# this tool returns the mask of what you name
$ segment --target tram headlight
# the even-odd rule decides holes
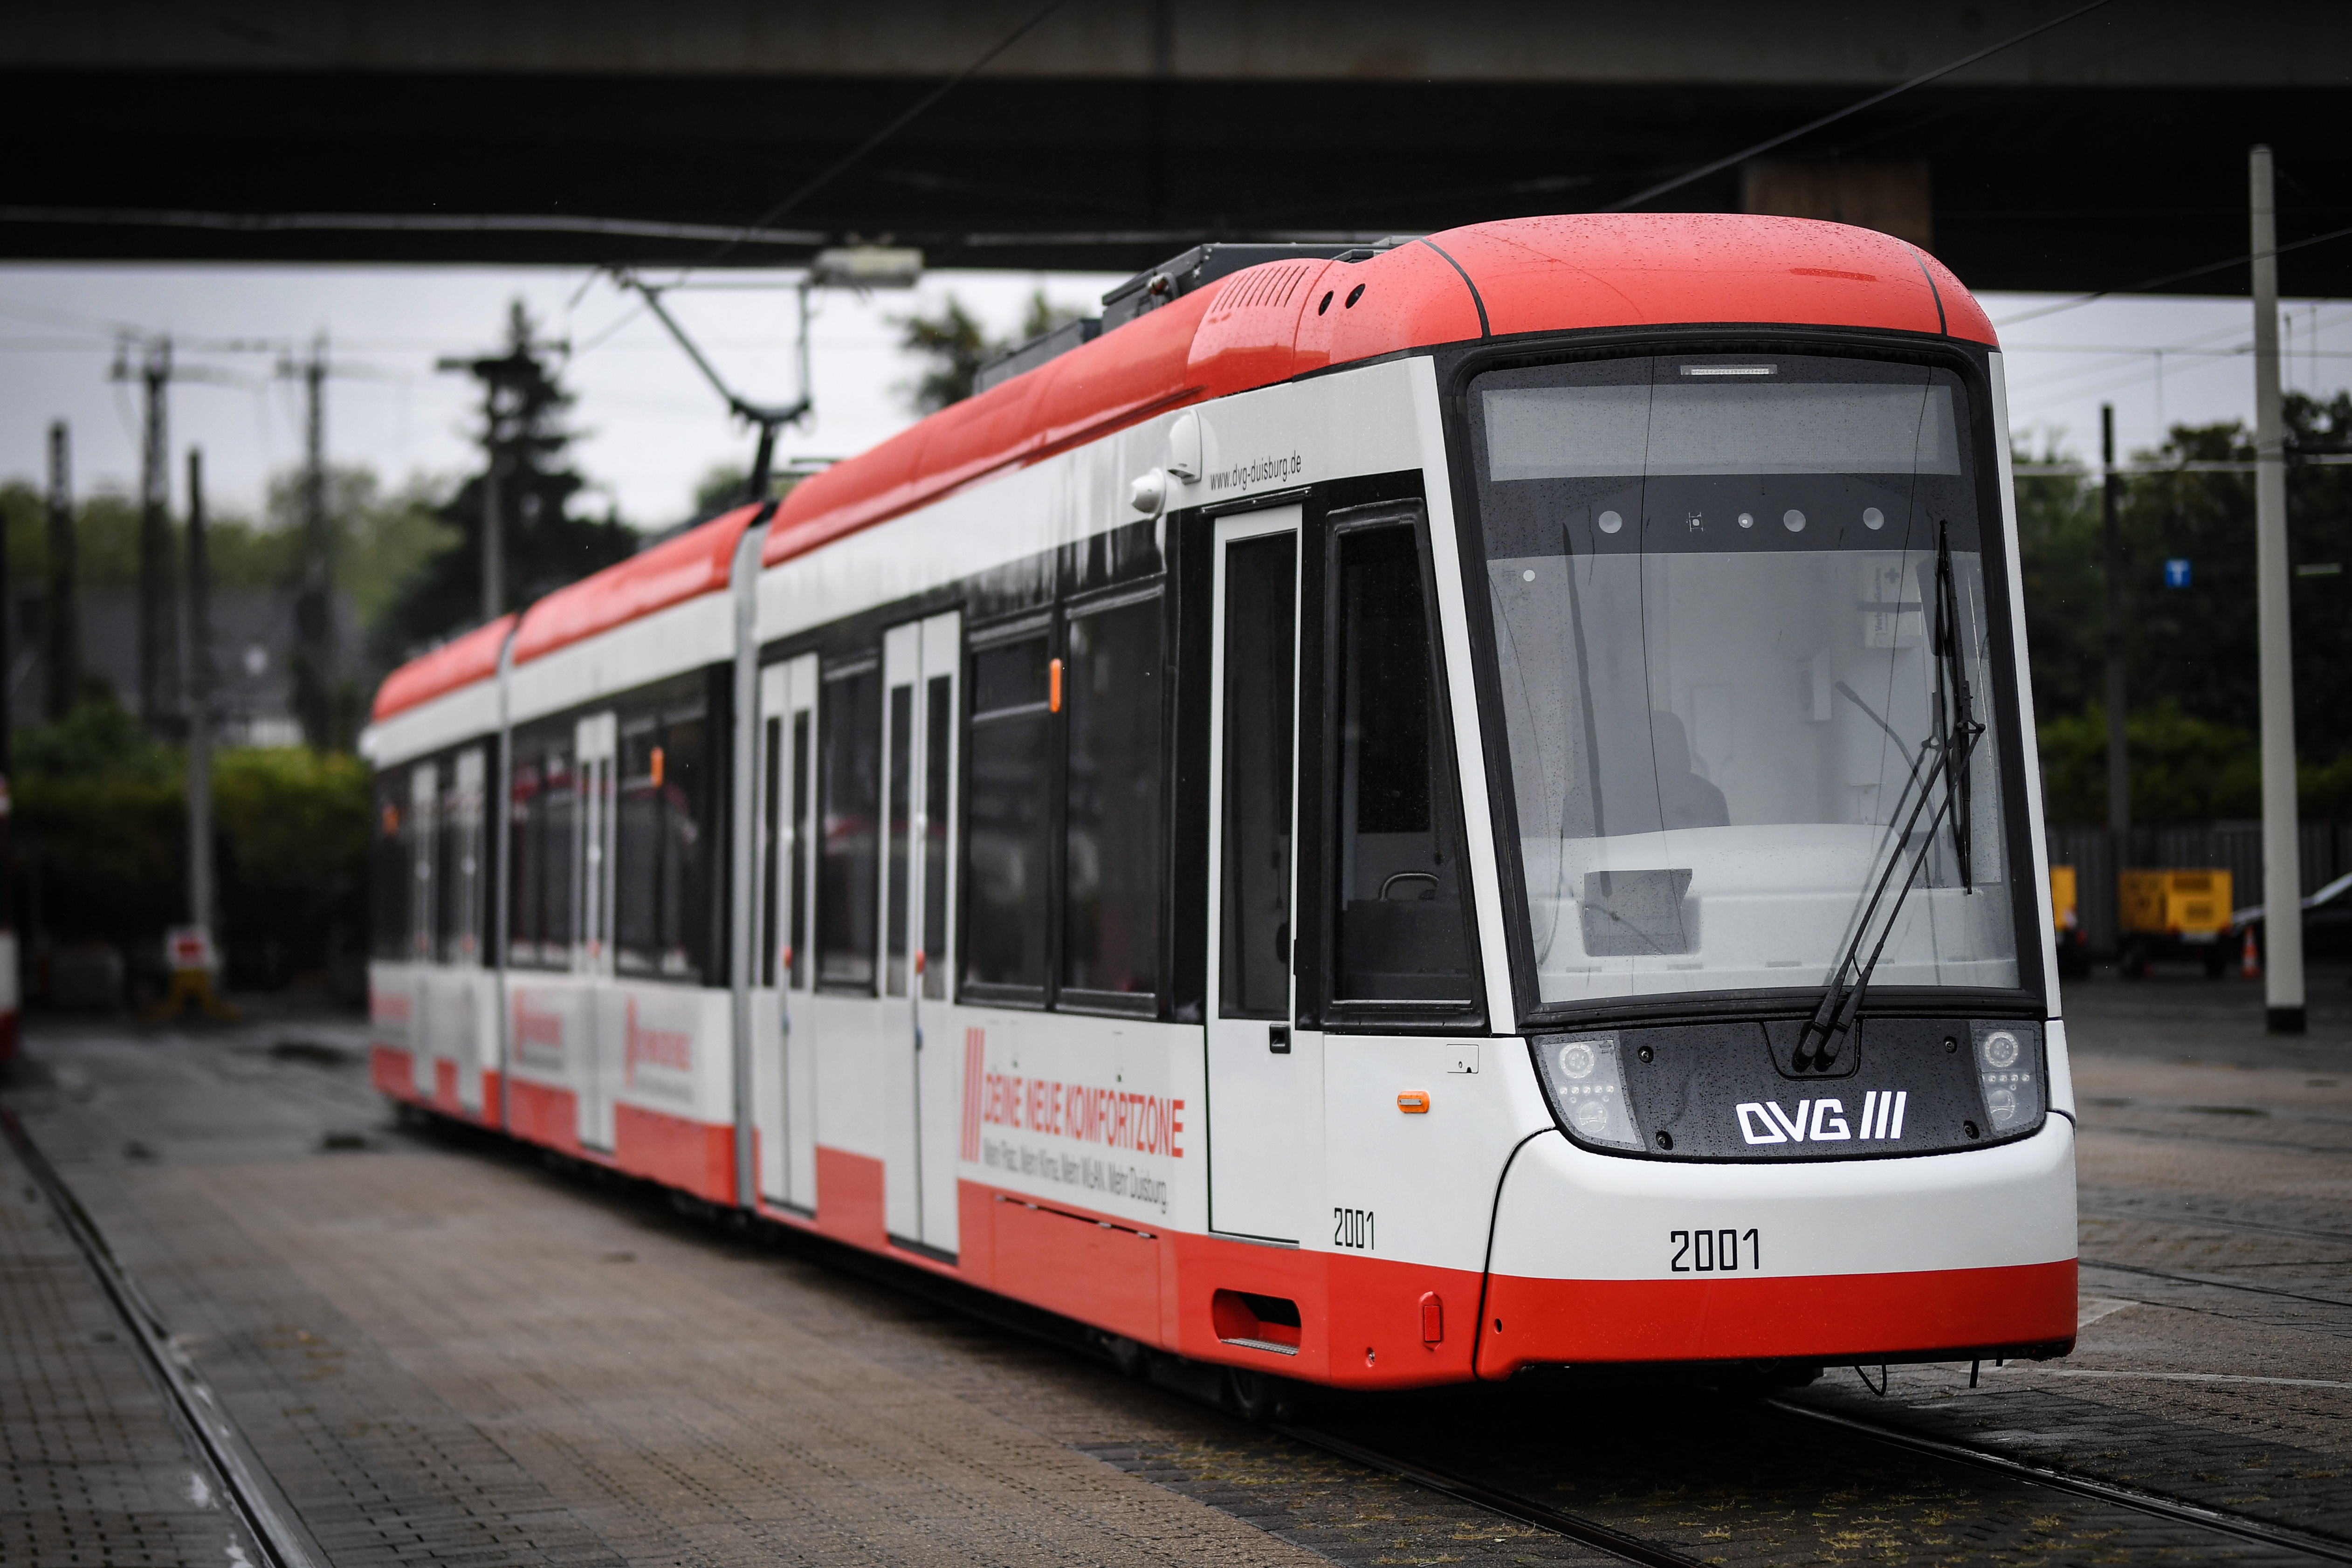
[[[1973,1026],[1976,1063],[1990,1128],[1998,1134],[2030,1129],[2042,1119],[2046,1103],[2045,1075],[2041,1026],[2032,1023],[1979,1022]]]
[[[1620,1068],[1618,1035],[1610,1031],[1538,1037],[1532,1043],[1543,1088],[1561,1125],[1581,1142],[1635,1151],[1645,1147],[1635,1129]]]

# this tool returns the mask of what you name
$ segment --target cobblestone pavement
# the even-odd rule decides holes
[[[822,1246],[765,1250],[675,1215],[637,1191],[558,1175],[495,1140],[404,1133],[366,1086],[357,1030],[303,1024],[190,1037],[92,1029],[43,1032],[6,1089],[338,1563],[1596,1562],[1587,1549],[1356,1467],[866,1277]],[[2161,981],[2069,993],[2082,1129],[2085,1330],[2074,1357],[2039,1367],[1896,1368],[1883,1400],[1835,1371],[1802,1398],[2351,1537],[2352,1352],[2352,994],[2321,999],[2309,1042],[2264,1040],[2252,987]],[[2280,1554],[1897,1451],[1697,1387],[1563,1373],[1402,1398],[1312,1400],[1305,1421],[1725,1563],[2273,1561]]]
[[[133,1565],[260,1561],[254,1542],[216,1496],[208,1467],[198,1461],[83,1259],[10,1146],[0,1139],[0,1564],[106,1563]]]

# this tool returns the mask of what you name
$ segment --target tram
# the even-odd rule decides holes
[[[1202,247],[1108,296],[1099,331],[1038,346],[1026,367],[874,448],[439,647],[384,681],[364,743],[376,769],[372,1061],[386,1095],[1076,1319],[1112,1348],[1326,1384],[1397,1389],[1586,1363],[1832,1364],[2064,1354],[2075,1336],[2074,1126],[2028,682],[2001,354],[1987,315],[1936,259],[1885,235],[1804,220],[1696,215],[1535,217],[1355,247]]]

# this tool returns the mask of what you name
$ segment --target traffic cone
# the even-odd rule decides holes
[[[2250,924],[2245,928],[2241,958],[2241,978],[2251,979],[2260,978],[2262,972],[2259,952],[2253,927]]]

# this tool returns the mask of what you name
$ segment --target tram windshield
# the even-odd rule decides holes
[[[1893,928],[1873,986],[2011,987],[2019,984],[2017,909],[2007,860],[1994,679],[1988,625],[1967,387],[1948,370],[1817,356],[1713,354],[1632,358],[1488,373],[1473,382],[1470,408],[1528,928],[1542,1004],[1825,984],[1891,856],[1926,860]],[[1961,679],[1983,726],[1931,840],[1926,828],[1947,803],[1937,736],[1951,732]],[[1939,544],[1948,549],[1957,619],[1949,658],[1936,648]],[[1932,795],[1907,844],[1899,842],[1920,791]]]

